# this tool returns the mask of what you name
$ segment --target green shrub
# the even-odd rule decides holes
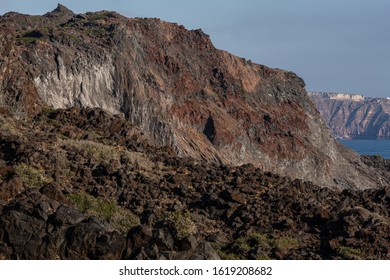
[[[242,95],[246,95],[249,93],[245,90],[246,89],[242,87],[241,89],[241,93]]]
[[[108,17],[114,17],[114,13],[109,11],[101,11],[99,12],[93,13],[91,17],[90,18],[91,21],[95,21],[105,19]]]
[[[119,231],[124,234],[127,234],[130,229],[140,224],[140,219],[129,210],[125,208],[117,206],[115,211],[110,219],[111,224]]]
[[[340,246],[337,250],[338,254],[344,259],[351,260],[356,260],[363,259],[363,255],[361,251],[358,249],[350,247],[342,246]]]
[[[211,242],[210,244],[220,257],[223,260],[240,260],[241,258],[237,254],[229,252],[227,252],[223,245],[220,244],[215,242]]]
[[[31,37],[19,37],[21,38],[17,38],[17,40],[24,43],[29,44],[35,43],[38,39],[39,38]]]
[[[82,40],[78,37],[75,35],[66,33],[66,35],[78,44],[82,43]]]
[[[232,246],[232,250],[238,254],[238,258],[241,259],[246,259],[248,253],[251,249],[260,247],[264,251],[268,251],[275,247],[275,243],[273,239],[267,234],[262,234],[254,232],[253,233],[249,233],[248,235],[240,237],[236,240]],[[268,259],[268,256],[264,255],[258,255],[257,254],[256,259]]]
[[[287,249],[288,250],[296,247],[299,245],[299,241],[296,239],[288,236],[286,237],[277,238],[274,243],[276,248],[283,250]]]
[[[231,244],[224,246],[219,246],[214,243],[214,247],[222,259],[243,259],[254,258],[260,260],[267,260],[272,258],[270,257],[276,249],[283,250],[289,250],[294,248],[299,245],[299,241],[295,238],[287,236],[276,238],[269,234],[262,234],[254,232],[238,238]]]
[[[16,39],[18,40],[25,43],[30,44],[30,43],[34,43],[38,40],[43,39],[44,35],[38,30],[34,30],[27,33],[23,34],[24,35]]]
[[[140,221],[138,217],[134,215],[131,211],[125,208],[118,206],[114,200],[105,200],[101,198],[96,198],[92,196],[85,193],[76,193],[68,195],[69,200],[73,203],[78,210],[83,213],[88,215],[101,217],[111,224],[112,227],[117,230],[124,234],[125,234],[132,228],[140,224]]]
[[[188,211],[177,211],[173,212],[170,212],[166,215],[165,220],[174,230],[176,235],[178,239],[182,239],[191,235],[195,233],[196,231],[196,227],[194,223],[191,219],[190,214]]]

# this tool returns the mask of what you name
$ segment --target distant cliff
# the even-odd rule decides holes
[[[367,98],[362,95],[352,94],[333,93],[321,92],[309,92],[309,95],[315,103],[320,113],[337,138],[356,139],[390,139],[390,98]]]

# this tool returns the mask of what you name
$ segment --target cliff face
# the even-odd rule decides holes
[[[390,99],[384,98],[365,98],[361,95],[342,94],[332,93],[310,93],[309,95],[315,103],[322,116],[337,138],[358,139],[390,139]]]
[[[179,156],[188,156],[208,162],[220,162],[237,165],[251,162],[262,169],[288,176],[312,181],[323,186],[343,186],[372,187],[382,184],[389,179],[369,170],[356,154],[342,148],[335,142],[306,93],[303,80],[293,73],[256,64],[214,48],[208,36],[200,30],[187,31],[184,27],[154,19],[128,19],[113,12],[101,12],[76,15],[60,5],[56,10],[43,16],[31,16],[9,13],[0,18],[0,103],[3,109],[19,117],[32,117],[46,106],[57,108],[80,107],[99,107],[115,114],[124,114],[129,121],[150,136],[155,144],[172,146]]]

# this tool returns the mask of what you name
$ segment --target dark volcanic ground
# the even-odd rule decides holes
[[[100,110],[84,110],[71,109],[54,111],[48,110],[29,122],[21,122],[3,114],[0,118],[0,259],[238,259],[390,259],[390,187],[364,190],[334,190],[298,180],[292,180],[246,165],[238,167],[199,163],[191,159],[176,157],[170,148],[156,148],[147,137],[123,119]],[[364,162],[387,173],[390,169],[389,160],[365,157]]]

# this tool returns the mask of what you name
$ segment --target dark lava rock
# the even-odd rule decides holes
[[[36,117],[34,123],[19,122],[19,136],[0,138],[0,155],[5,163],[0,164],[0,259],[151,259],[155,260],[192,259],[389,259],[390,186],[367,190],[322,188],[310,182],[295,180],[268,172],[264,172],[249,165],[241,167],[205,163],[176,157],[171,148],[156,147],[136,128],[119,116],[114,116],[99,109],[51,110]],[[91,137],[83,139],[87,132]]]
[[[125,238],[120,233],[116,231],[109,232],[101,223],[100,221],[94,218],[89,218],[68,229],[67,234],[67,239],[65,247],[65,254],[66,258],[71,259],[120,259],[125,248],[126,242]]]
[[[181,251],[174,255],[173,259],[181,260],[179,259],[188,260],[220,260],[219,256],[216,252],[211,246],[208,242],[200,242],[197,246],[197,247],[191,250],[189,250]]]

